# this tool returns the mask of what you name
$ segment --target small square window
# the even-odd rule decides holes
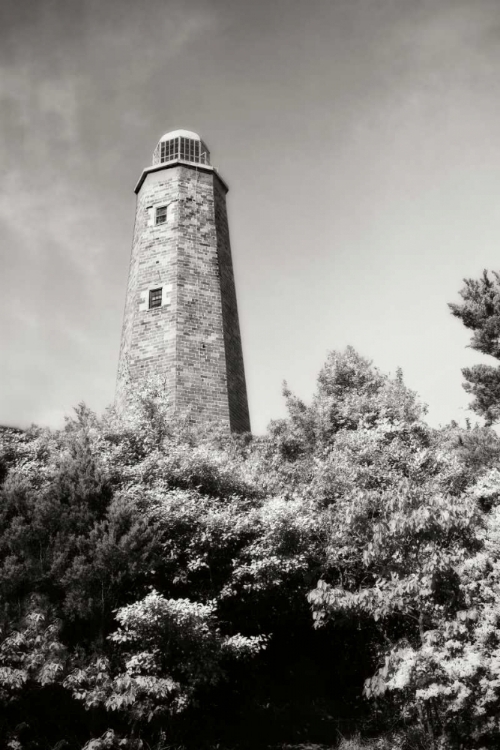
[[[161,307],[162,303],[162,288],[158,288],[149,291],[149,309]]]
[[[156,212],[155,216],[156,224],[159,224],[166,223],[167,219],[167,206],[156,207]]]

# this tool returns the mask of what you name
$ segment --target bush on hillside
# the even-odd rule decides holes
[[[319,376],[317,392],[307,405],[285,388],[289,417],[272,423],[265,437],[229,436],[219,429],[195,429],[187,419],[170,419],[161,385],[144,386],[124,419],[109,411],[101,420],[81,405],[62,431],[38,430],[3,435],[0,456],[0,593],[1,601],[0,692],[5,720],[0,726],[0,742],[17,750],[54,747],[64,740],[68,748],[129,748],[222,743],[231,747],[308,741],[329,744],[355,726],[380,735],[379,748],[390,731],[401,750],[418,748],[417,734],[428,747],[459,747],[465,735],[470,747],[486,747],[498,741],[497,575],[498,442],[488,431],[432,430],[424,421],[425,411],[398,373],[394,379],[382,374],[353,350],[331,354]]]

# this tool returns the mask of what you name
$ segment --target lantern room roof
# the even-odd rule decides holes
[[[179,130],[174,130],[169,132],[162,136],[159,142],[170,140],[178,137],[182,137],[191,139],[196,140],[201,140],[200,136],[194,132],[182,129],[177,129]]]

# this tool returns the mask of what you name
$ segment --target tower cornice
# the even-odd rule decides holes
[[[183,166],[188,167],[196,171],[209,172],[213,173],[217,177],[227,193],[230,189],[225,181],[220,175],[216,168],[210,165],[195,163],[180,159],[176,159],[171,161],[166,162],[145,168],[142,173],[133,191],[137,194],[142,186],[148,174],[168,169],[177,166]]]

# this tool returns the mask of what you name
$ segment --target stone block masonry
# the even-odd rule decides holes
[[[250,426],[241,341],[226,208],[226,186],[212,167],[174,160],[144,171],[137,189],[137,207],[122,335],[117,385],[116,404],[119,410],[127,409],[127,393],[148,376],[160,376],[165,382],[172,410],[180,414],[188,411],[194,421],[223,423],[234,432],[250,431]]]

